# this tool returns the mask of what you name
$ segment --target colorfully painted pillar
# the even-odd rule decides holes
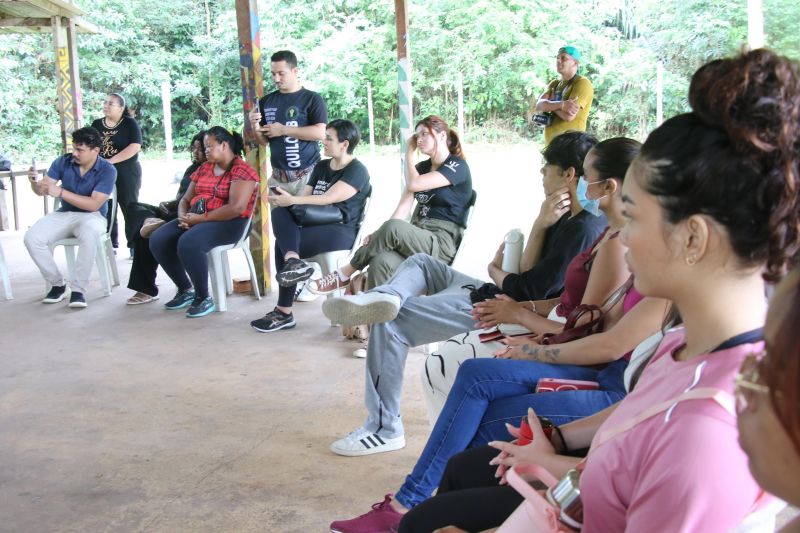
[[[403,178],[402,189],[404,189],[406,180],[405,171],[405,157],[407,141],[412,134],[413,108],[413,103],[411,77],[411,61],[409,41],[409,34],[405,0],[395,0],[398,65],[398,91],[399,125],[401,162],[401,171]]]
[[[56,58],[57,101],[63,149],[65,153],[71,151],[72,147],[71,133],[80,128],[83,120],[80,86],[75,38],[76,31],[73,19],[54,16],[52,20],[53,39]]]
[[[259,190],[259,202],[257,202],[250,237],[250,246],[257,272],[259,285],[264,293],[270,292],[271,276],[268,193],[267,184],[267,163],[266,148],[257,142],[248,118],[249,113],[255,105],[256,99],[264,96],[258,11],[256,0],[235,0],[238,33],[244,120],[244,133],[246,157],[247,162],[258,171],[260,177]]]

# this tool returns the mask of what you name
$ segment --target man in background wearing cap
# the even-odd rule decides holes
[[[561,78],[550,81],[546,90],[538,99],[534,107],[530,109],[527,115],[527,120],[545,126],[544,136],[546,146],[556,136],[566,131],[586,131],[587,121],[593,98],[593,86],[588,79],[578,74],[579,62],[581,58],[580,52],[574,46],[565,46],[559,49],[556,59],[556,69]]]

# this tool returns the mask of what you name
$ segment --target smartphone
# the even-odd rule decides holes
[[[520,436],[517,440],[517,445],[526,445],[533,441],[533,433],[528,423],[527,416],[521,418],[520,429]],[[553,431],[554,425],[550,420],[545,417],[538,417],[540,423],[544,434],[549,440]]]
[[[266,125],[266,122],[263,111],[260,107],[259,102],[259,98],[256,96],[254,99],[254,104],[256,109],[258,110],[261,117],[260,122],[259,120],[259,125],[263,126]]]
[[[37,181],[38,179],[38,173],[36,165],[36,160],[34,156],[31,160],[31,166],[30,168],[34,171],[34,175],[32,179],[29,175],[29,178],[32,181]]]
[[[279,187],[274,186],[270,186],[269,188],[271,193],[278,195],[280,195],[282,194],[278,188]]]

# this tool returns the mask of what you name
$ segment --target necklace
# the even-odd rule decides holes
[[[113,126],[109,126],[106,120],[106,117],[103,117],[102,121],[103,125],[106,129],[113,129],[117,127],[124,119],[123,115]]]

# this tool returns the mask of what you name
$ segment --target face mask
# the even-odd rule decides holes
[[[597,217],[601,214],[599,206],[599,199],[593,200],[588,199],[586,196],[588,185],[585,179],[583,177],[579,178],[576,190],[576,194],[579,202],[583,209]]]

